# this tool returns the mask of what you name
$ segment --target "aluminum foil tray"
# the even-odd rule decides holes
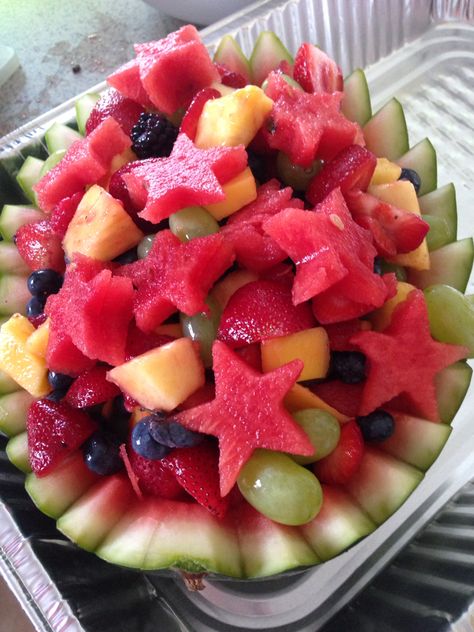
[[[454,422],[452,435],[442,454],[404,506],[370,536],[341,556],[310,571],[265,581],[230,582],[209,581],[202,593],[189,593],[172,575],[145,574],[114,567],[74,547],[57,532],[53,522],[34,509],[23,488],[23,476],[7,462],[4,439],[0,438],[0,568],[40,632],[231,632],[257,630],[277,632],[337,632],[345,628],[363,632],[443,632],[450,629],[466,632],[474,630],[474,613],[468,609],[474,597],[474,486],[474,434],[472,430],[474,391],[472,386]],[[345,74],[357,66],[366,68],[375,110],[392,96],[397,96],[404,106],[412,145],[428,135],[438,151],[438,179],[441,185],[453,180],[458,192],[459,238],[473,235],[474,223],[472,215],[474,168],[472,157],[474,94],[474,2],[467,0],[357,0],[260,0],[244,11],[203,30],[202,35],[211,50],[225,33],[233,33],[248,54],[260,30],[274,30],[293,53],[302,40],[316,42],[339,62]],[[67,121],[73,118],[72,100],[0,140],[0,202],[14,202],[18,194],[13,177],[27,154],[43,155],[42,134],[54,120]],[[394,562],[373,579],[399,553]]]

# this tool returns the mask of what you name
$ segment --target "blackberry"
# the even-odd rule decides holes
[[[132,149],[139,158],[142,159],[153,157],[164,157],[169,156],[172,150],[173,146],[178,134],[178,129],[169,121],[163,116],[152,113],[142,113],[138,121],[133,127],[130,135],[132,142]]]

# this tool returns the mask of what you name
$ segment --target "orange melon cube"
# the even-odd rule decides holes
[[[249,167],[248,167],[234,178],[221,186],[226,197],[223,201],[208,205],[204,207],[217,221],[227,217],[256,199],[257,195],[256,182],[254,177]]]
[[[350,418],[329,405],[309,389],[299,384],[295,384],[293,388],[289,391],[284,400],[285,406],[290,413],[303,410],[314,408],[326,411],[330,413],[342,423],[349,421]]]
[[[396,306],[401,302],[405,300],[410,292],[417,288],[409,283],[399,281],[397,284],[397,291],[394,297],[386,301],[384,305],[373,312],[368,316],[374,330],[377,331],[382,331],[390,324],[393,312]]]
[[[303,381],[325,377],[329,367],[330,355],[328,335],[323,327],[316,327],[291,334],[262,341],[261,345],[262,365],[263,371],[267,372],[277,368],[295,359],[302,359],[304,367],[297,381]]]

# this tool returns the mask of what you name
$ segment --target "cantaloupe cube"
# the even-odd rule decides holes
[[[225,195],[225,199],[221,202],[210,204],[204,207],[217,221],[227,217],[256,199],[257,195],[256,182],[251,170],[248,167],[230,181],[221,186]]]
[[[27,340],[36,330],[27,318],[19,314],[15,314],[0,328],[0,368],[34,397],[40,398],[45,396],[52,390],[47,379],[48,370],[45,359],[28,351],[26,347]]]
[[[180,338],[167,344],[140,355],[108,372],[107,379],[117,384],[121,389],[132,397],[142,406],[150,410],[160,410],[171,411],[205,383],[205,376],[204,367],[196,347],[189,338]]]
[[[384,305],[373,312],[368,317],[375,331],[382,331],[390,324],[393,312],[395,308],[398,304],[406,299],[408,295],[416,287],[408,283],[399,281],[397,283],[397,291],[395,296],[386,301]]]
[[[200,148],[208,148],[218,146],[236,146],[242,144],[246,146],[250,143],[272,110],[273,102],[264,92],[261,88],[253,85],[247,85],[246,87],[236,90],[229,94],[220,98],[209,100],[205,103],[203,110],[199,119],[195,141],[195,145]]]
[[[342,423],[349,421],[350,418],[337,410],[325,402],[308,388],[303,386],[300,384],[295,384],[286,396],[284,401],[286,409],[290,412],[294,412],[314,408],[327,411],[335,417]]]
[[[263,371],[267,372],[277,368],[295,359],[301,359],[304,363],[304,367],[297,381],[303,381],[325,377],[329,367],[330,355],[328,335],[323,327],[316,327],[291,334],[262,341],[261,345],[262,365]]]
[[[138,244],[144,236],[124,209],[120,202],[114,198],[100,186],[94,184],[86,193],[80,202],[63,240],[63,247],[66,254],[70,259],[75,252],[103,261],[109,261]]]
[[[377,158],[377,163],[369,185],[374,185],[390,183],[398,180],[401,174],[401,167],[385,158]]]
[[[421,215],[417,195],[412,183],[407,180],[398,180],[398,181],[385,184],[370,186],[368,192],[383,201],[405,210]],[[414,250],[408,253],[399,254],[389,259],[390,262],[418,270],[426,270],[430,269],[430,258],[426,240],[426,237],[419,246]]]
[[[49,318],[36,329],[33,331],[26,341],[25,346],[26,350],[42,358],[46,358],[46,354],[49,337],[49,331],[50,321]]]
[[[239,289],[245,285],[258,279],[258,275],[248,270],[236,270],[231,272],[215,285],[212,291],[212,295],[222,309],[224,309],[232,295]]]

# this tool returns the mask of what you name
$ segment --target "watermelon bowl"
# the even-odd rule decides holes
[[[468,314],[460,338],[446,338],[449,322],[462,315],[470,300],[462,298],[472,266],[472,243],[453,234],[453,188],[436,189],[436,158],[428,141],[408,149],[403,111],[394,100],[372,118],[363,76],[359,71],[347,78],[344,119],[328,99],[312,95],[336,93],[340,91],[339,69],[307,44],[297,54],[293,70],[286,50],[268,33],[253,58],[252,74],[269,73],[268,60],[305,84],[306,92],[275,72],[267,82],[265,97],[253,90],[245,94],[254,111],[265,107],[269,98],[281,106],[257,140],[260,123],[249,140],[254,163],[250,175],[237,145],[214,139],[206,148],[206,126],[198,124],[206,102],[219,101],[206,84],[193,89],[207,91],[189,108],[170,157],[153,157],[129,170],[130,153],[114,181],[107,172],[115,155],[128,151],[123,117],[117,126],[95,104],[89,117],[82,118],[93,96],[78,102],[78,127],[95,118],[96,127],[82,140],[62,127],[46,134],[50,165],[27,159],[17,175],[21,188],[30,195],[39,175],[60,157],[54,178],[46,175],[35,192],[48,215],[40,217],[30,205],[9,203],[2,213],[4,245],[15,236],[22,263],[11,246],[3,278],[10,313],[24,313],[27,300],[31,318],[11,317],[3,330],[6,349],[15,343],[15,358],[5,352],[3,368],[18,382],[24,380],[24,357],[34,378],[47,368],[75,378],[58,400],[49,393],[66,387],[37,380],[27,396],[5,377],[4,408],[10,412],[1,429],[11,437],[6,453],[27,475],[27,491],[43,512],[58,520],[58,528],[80,546],[113,563],[148,570],[180,568],[189,584],[199,588],[203,572],[235,578],[279,577],[332,559],[371,533],[380,535],[386,521],[415,489],[408,502],[420,504],[418,485],[450,434],[450,424],[469,386],[470,369],[462,360],[469,352],[454,348],[468,344],[473,318]],[[143,457],[135,448],[145,439],[129,431],[153,410],[173,413],[152,423],[177,421],[179,427],[215,437],[207,423],[224,416],[215,403],[220,398],[228,403],[233,398],[266,428],[260,402],[286,430],[267,430],[267,443],[254,445],[233,436],[207,438],[192,446],[178,444],[161,459]],[[325,107],[332,126],[310,130],[310,138],[319,134],[324,159],[302,189],[296,161],[306,161],[308,131],[291,146],[286,130],[291,118],[286,98]],[[409,366],[423,361],[411,359],[390,375],[404,385],[397,393],[383,391],[377,350],[399,337],[397,349],[383,353],[398,357],[400,347],[419,348],[423,329],[431,366],[439,362],[445,377],[429,392]],[[310,231],[307,216],[319,219],[316,234],[338,245],[338,260],[326,262],[333,276],[314,299],[316,273],[293,275],[315,258],[301,247]],[[252,493],[257,479],[276,468],[277,490],[305,486],[305,499],[295,506],[312,505],[311,519],[273,514],[288,498],[267,504]],[[46,327],[30,305],[39,292],[26,294],[27,265],[34,270],[53,269],[62,276],[65,251],[69,261],[65,284],[43,305],[50,320]],[[107,431],[125,412],[114,407],[123,392],[129,411],[117,450],[121,471],[96,473],[97,430]],[[369,392],[328,375],[334,352],[357,351],[370,359]],[[315,416],[327,435],[337,429],[337,442],[315,466],[299,425],[306,422],[300,411],[326,411]],[[209,317],[192,318],[207,308],[201,302],[212,287],[213,298],[223,309],[212,355],[197,355],[195,344]],[[388,407],[396,431],[383,441],[363,432],[364,418],[398,396]],[[233,83],[246,71],[239,52],[227,38],[215,59],[230,70],[220,78]],[[186,155],[194,172],[211,164],[197,182],[211,181],[203,193],[192,179],[185,193],[169,186]],[[191,215],[205,217],[205,231],[186,238],[186,214],[178,215],[183,205],[207,207]],[[453,308],[447,323],[438,324],[429,309],[439,299]],[[399,163],[418,172],[423,187],[417,196],[412,182],[400,178]],[[373,273],[373,248],[392,260],[383,275]],[[353,293],[344,284],[350,259],[346,251],[356,252],[363,268],[351,270]],[[430,217],[430,232],[414,248],[403,239],[418,240],[426,222],[416,218],[416,207]],[[139,244],[150,252],[138,261],[117,258]],[[185,293],[175,271],[197,261],[197,268],[189,268]],[[130,88],[130,64],[111,80]],[[110,106],[134,116],[139,109],[119,99]],[[310,458],[310,465],[272,454],[276,450]],[[147,222],[161,227],[153,248],[143,237],[151,232]],[[219,186],[238,208],[219,208]],[[147,173],[158,164],[165,169],[166,185]],[[174,304],[159,296],[164,280],[172,287]],[[436,264],[429,273],[412,266],[424,257]],[[216,397],[204,366],[213,363]],[[281,142],[291,165],[275,155]],[[148,184],[148,200],[142,201],[140,179]],[[354,229],[347,241],[338,237],[348,225]],[[142,46],[142,55],[156,54],[156,46]],[[270,399],[286,395],[284,410]],[[172,316],[178,304],[185,315],[178,321]],[[15,225],[20,207],[28,222]],[[65,144],[77,143],[64,160]],[[358,120],[363,129],[365,148],[360,144]],[[322,483],[322,501],[313,471]],[[136,205],[148,208],[137,218]],[[119,349],[125,328],[126,349]],[[337,296],[329,289],[340,282]],[[229,91],[231,108],[238,103]],[[390,324],[396,303],[398,317]],[[172,207],[174,221],[165,216]],[[153,74],[153,88],[161,88]]]

